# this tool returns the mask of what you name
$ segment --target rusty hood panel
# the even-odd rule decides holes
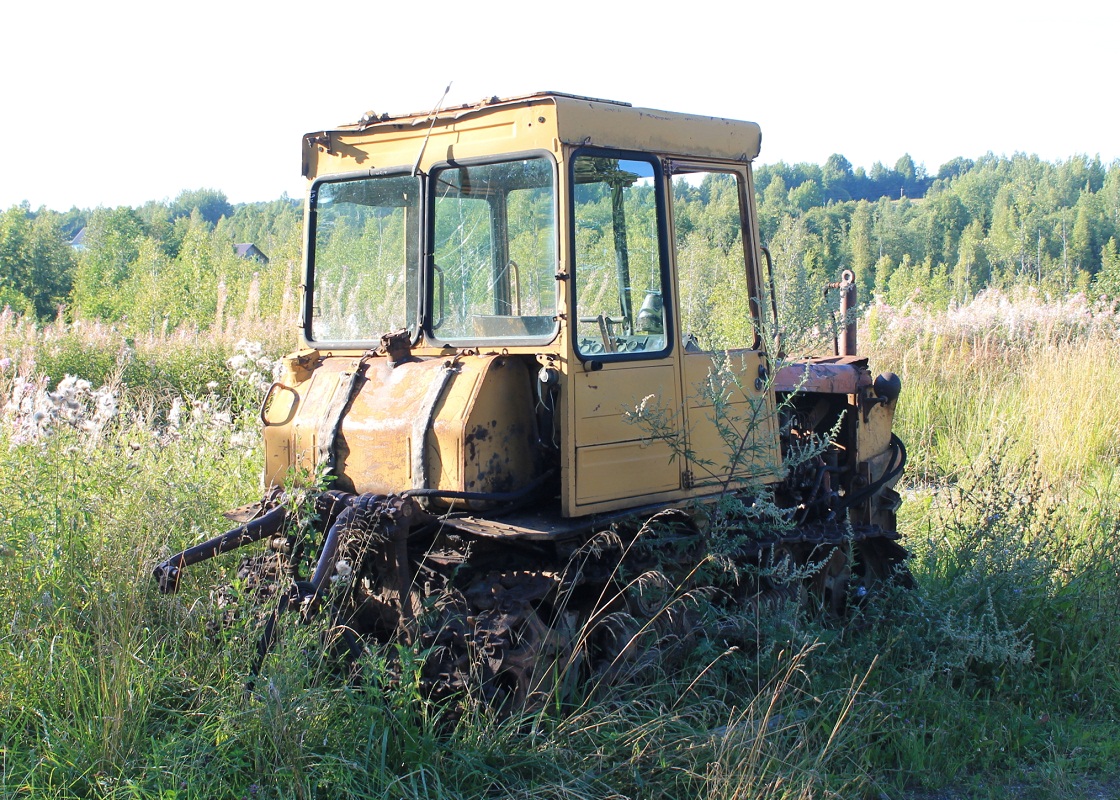
[[[774,379],[774,388],[776,392],[802,392],[832,394],[856,394],[872,384],[866,358],[851,356],[837,356],[839,357],[815,358],[784,365],[777,372]]]
[[[514,491],[532,482],[539,474],[531,371],[517,356],[474,355],[456,359],[415,359],[391,367],[386,357],[378,356],[359,361],[353,357],[326,356],[306,378],[283,387],[265,414],[266,484],[281,485],[291,467],[310,469],[328,452],[336,474],[335,488],[358,493],[392,494],[414,489],[491,493]],[[334,441],[330,441],[332,414],[339,415]],[[361,372],[352,389],[350,374]]]

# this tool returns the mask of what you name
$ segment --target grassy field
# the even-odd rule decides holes
[[[876,306],[861,329],[861,347],[879,370],[896,370],[904,380],[898,428],[910,451],[902,524],[919,588],[878,598],[845,628],[823,625],[787,612],[768,617],[749,638],[727,636],[733,619],[711,619],[711,634],[639,665],[632,679],[575,704],[500,720],[471,707],[452,725],[422,701],[405,652],[402,681],[383,685],[374,662],[361,689],[340,682],[320,659],[313,629],[287,628],[253,693],[243,688],[258,633],[248,619],[223,627],[210,597],[237,562],[231,555],[193,569],[177,596],[156,595],[149,574],[155,561],[223,529],[220,511],[257,498],[261,457],[253,404],[282,343],[265,327],[212,336],[194,332],[129,342],[98,325],[39,329],[6,315],[0,322],[0,796],[37,798],[654,798],[907,798],[953,788],[954,796],[1064,798],[1115,779],[1120,745],[1120,482],[1117,465],[1120,325],[1110,308],[989,295],[948,314]],[[237,339],[264,341],[261,351]]]

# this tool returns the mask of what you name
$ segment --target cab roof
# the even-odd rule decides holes
[[[761,140],[761,127],[752,122],[634,107],[628,103],[550,91],[505,98],[492,97],[464,105],[397,115],[367,113],[358,122],[340,126],[334,133],[346,138],[346,134],[371,135],[386,127],[400,133],[401,129],[442,127],[469,123],[472,118],[540,105],[550,105],[555,108],[554,123],[557,140],[569,145],[592,144],[597,146],[640,150],[682,157],[690,155],[740,161],[751,161],[759,155]],[[306,135],[312,137],[327,135],[333,132],[325,131]]]

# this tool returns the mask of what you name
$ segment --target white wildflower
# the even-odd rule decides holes
[[[102,424],[116,416],[118,409],[118,401],[116,396],[111,390],[106,387],[101,387],[93,396],[96,402],[96,406],[94,414],[94,420]]]
[[[3,409],[4,414],[13,430],[13,443],[20,444],[35,441],[50,433],[59,425],[67,425],[81,432],[97,435],[105,424],[117,414],[117,397],[109,387],[103,387],[92,393],[90,381],[66,374],[52,392],[47,390],[48,377],[42,376],[34,380],[18,378],[13,383],[10,399]]]
[[[173,401],[171,408],[168,413],[168,425],[172,428],[178,428],[180,424],[180,420],[183,406],[180,398],[176,397]]]
[[[336,562],[335,569],[335,575],[330,580],[346,582],[351,576],[353,571],[349,562],[345,559],[340,559]]]

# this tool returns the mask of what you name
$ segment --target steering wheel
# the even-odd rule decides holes
[[[621,317],[612,317],[604,313],[600,313],[595,316],[583,316],[579,317],[579,322],[587,324],[596,324],[599,330],[600,336],[606,352],[611,353],[616,352],[617,348],[617,343],[612,330],[612,326],[621,324],[625,322],[625,318]]]

